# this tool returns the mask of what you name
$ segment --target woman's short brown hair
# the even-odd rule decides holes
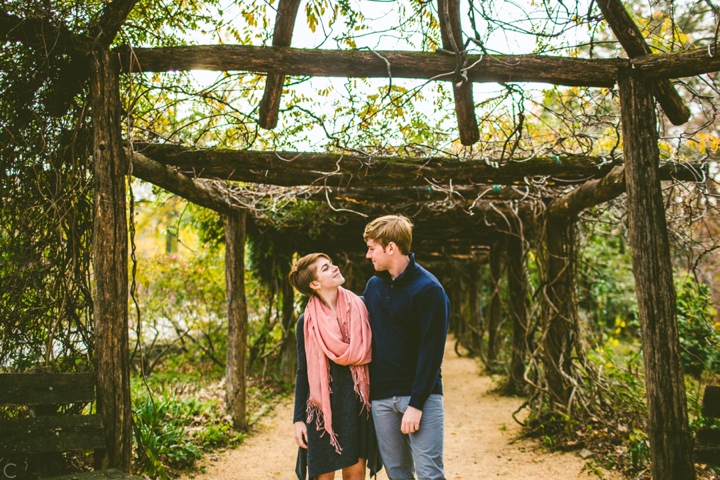
[[[291,285],[301,293],[311,297],[316,294],[309,286],[311,282],[317,279],[317,272],[314,266],[315,262],[320,258],[325,258],[331,262],[331,258],[326,254],[322,253],[312,253],[300,258],[292,267],[288,277]]]
[[[410,253],[412,242],[412,232],[413,224],[409,219],[401,215],[386,215],[378,218],[369,223],[365,228],[364,233],[364,241],[371,239],[378,243],[385,249],[390,242],[394,242],[402,254],[406,255]]]

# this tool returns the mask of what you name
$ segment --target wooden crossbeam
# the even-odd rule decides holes
[[[277,125],[279,113],[280,100],[285,78],[285,74],[269,73],[266,78],[266,83],[264,92],[259,109],[259,125],[263,128],[273,130]],[[280,0],[277,7],[277,13],[273,37],[272,46],[290,47],[297,12],[300,4],[300,0]]]
[[[472,145],[479,140],[479,131],[475,111],[472,87],[472,83],[464,76],[460,74],[460,69],[468,66],[462,35],[459,4],[459,0],[437,0],[443,49],[454,54],[457,74],[452,77],[455,107],[460,139],[462,144],[467,146]]]
[[[243,71],[301,76],[381,78],[404,78],[429,79],[449,81],[453,79],[456,68],[455,58],[441,53],[396,51],[338,50],[300,49],[285,47],[262,47],[238,45],[212,45],[138,49],[129,50],[126,46],[117,49],[124,72],[158,72],[199,70],[222,71]],[[467,63],[475,66],[467,71],[469,82],[533,82],[572,86],[611,87],[616,83],[617,69],[628,64],[628,59],[587,59],[533,55],[508,55],[486,56],[469,55]]]
[[[177,167],[180,171],[202,178],[215,178],[284,186],[315,185],[364,188],[408,186],[426,187],[430,183],[462,185],[484,184],[513,185],[526,185],[528,177],[545,176],[549,185],[575,183],[605,176],[614,165],[598,157],[565,156],[537,157],[507,162],[497,167],[482,160],[461,160],[449,157],[381,157],[324,153],[268,152],[224,150],[197,150],[178,146],[135,143],[135,150],[160,163]],[[666,164],[660,169],[665,179],[698,180],[704,174],[691,164]]]
[[[625,167],[617,165],[605,177],[588,181],[578,187],[570,192],[552,201],[548,208],[548,214],[553,217],[560,218],[570,218],[578,214],[585,209],[606,202],[615,198],[625,192]]]
[[[639,29],[622,4],[620,0],[598,0],[598,5],[617,38],[631,59],[653,53],[643,37]],[[660,104],[669,120],[675,125],[682,125],[690,119],[690,111],[668,79],[659,79],[653,83],[653,94]]]
[[[708,47],[690,51],[678,53],[644,55],[632,59],[631,62],[635,67],[640,69],[645,76],[653,78],[675,78],[690,77],[702,74],[720,71],[720,54],[716,46],[708,46]]]
[[[530,191],[524,192],[522,187],[517,187],[494,185],[463,185],[445,189],[428,187],[369,188],[342,188],[322,190],[309,196],[312,200],[323,200],[327,197],[331,200],[362,204],[367,203],[434,202],[453,202],[469,204],[477,200],[519,200],[525,198]]]
[[[234,209],[233,205],[216,190],[183,174],[178,172],[173,168],[157,162],[137,152],[128,152],[128,156],[132,162],[132,172],[135,176],[199,205],[221,213],[228,213]]]

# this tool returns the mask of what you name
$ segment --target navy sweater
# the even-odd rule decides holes
[[[421,410],[430,394],[442,394],[441,366],[450,318],[450,307],[448,298],[442,286],[432,274],[416,263],[411,252],[409,265],[403,273],[393,280],[387,271],[379,272],[368,281],[364,293],[364,298],[368,308],[373,337],[373,360],[370,365],[371,401],[397,396],[411,396],[409,405]]]

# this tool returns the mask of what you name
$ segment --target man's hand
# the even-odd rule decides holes
[[[298,445],[302,448],[307,449],[307,428],[306,424],[302,421],[294,422],[294,437]]]
[[[409,406],[408,407],[403,416],[401,424],[401,432],[404,434],[414,433],[418,431],[420,427],[420,422],[423,414],[422,410]]]

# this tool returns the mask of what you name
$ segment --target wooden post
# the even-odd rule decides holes
[[[244,273],[246,229],[246,211],[233,211],[226,214],[226,293],[228,305],[228,336],[226,360],[226,398],[227,410],[233,420],[233,424],[236,429],[243,429],[247,428],[246,407],[246,361],[247,339],[247,323],[248,319],[245,292]]]
[[[488,346],[487,359],[488,367],[492,369],[495,366],[499,352],[499,333],[501,322],[502,305],[501,292],[501,262],[502,250],[500,241],[495,241],[491,247],[489,259],[490,271],[490,285],[492,289],[490,299],[488,316]]]
[[[552,401],[564,409],[568,404],[572,388],[564,376],[571,374],[571,354],[575,341],[574,336],[577,319],[575,296],[575,235],[576,225],[575,218],[563,219],[548,216],[546,220],[545,231],[547,254],[544,299],[542,306],[542,318],[544,331],[543,340],[543,359],[548,389],[552,397]]]
[[[479,304],[479,282],[480,278],[479,265],[474,261],[468,262],[468,298],[469,310],[468,327],[470,330],[469,341],[473,355],[477,355],[481,350],[483,325],[481,311]]]
[[[663,199],[658,171],[659,155],[655,109],[651,94],[652,88],[638,73],[628,69],[620,69],[619,81],[626,178],[629,236],[642,336],[649,418],[648,423],[653,479],[682,480],[695,478],[692,451],[692,439],[689,433],[684,378],[680,358],[676,311],[676,301]]]
[[[522,390],[525,383],[524,379],[526,350],[527,322],[527,272],[525,266],[525,251],[521,236],[511,233],[507,238],[506,245],[509,312],[513,327],[512,356],[508,380],[505,389],[507,393],[516,393]]]
[[[462,144],[468,146],[477,142],[480,138],[473,97],[472,83],[456,74],[453,78],[453,91],[455,102],[455,107],[460,139]],[[443,49],[455,53],[456,62],[461,63],[463,68],[468,65],[462,37],[462,27],[460,17],[460,11],[459,0],[438,0],[438,11],[441,30]]]
[[[281,94],[284,85],[285,75],[269,73],[266,79],[266,85],[264,93],[260,103],[259,114],[259,124],[262,128],[272,130],[277,126]],[[275,46],[290,46],[297,12],[300,4],[300,0],[279,0],[277,7],[277,13],[272,45]]]
[[[111,59],[108,49],[100,48],[92,54],[90,84],[93,131],[94,198],[93,265],[94,296],[93,301],[97,387],[97,409],[103,420],[106,445],[105,451],[96,451],[95,464],[102,468],[115,468],[129,473],[132,447],[132,432],[129,375],[128,307],[128,260],[125,179],[128,168],[122,145],[118,69]]]
[[[282,298],[282,310],[283,342],[280,355],[281,359],[281,378],[284,383],[294,383],[297,366],[297,352],[294,327],[295,323],[294,300],[294,291],[289,281],[288,276],[291,266],[290,267],[291,257],[279,256],[279,268],[282,276],[280,286]]]

